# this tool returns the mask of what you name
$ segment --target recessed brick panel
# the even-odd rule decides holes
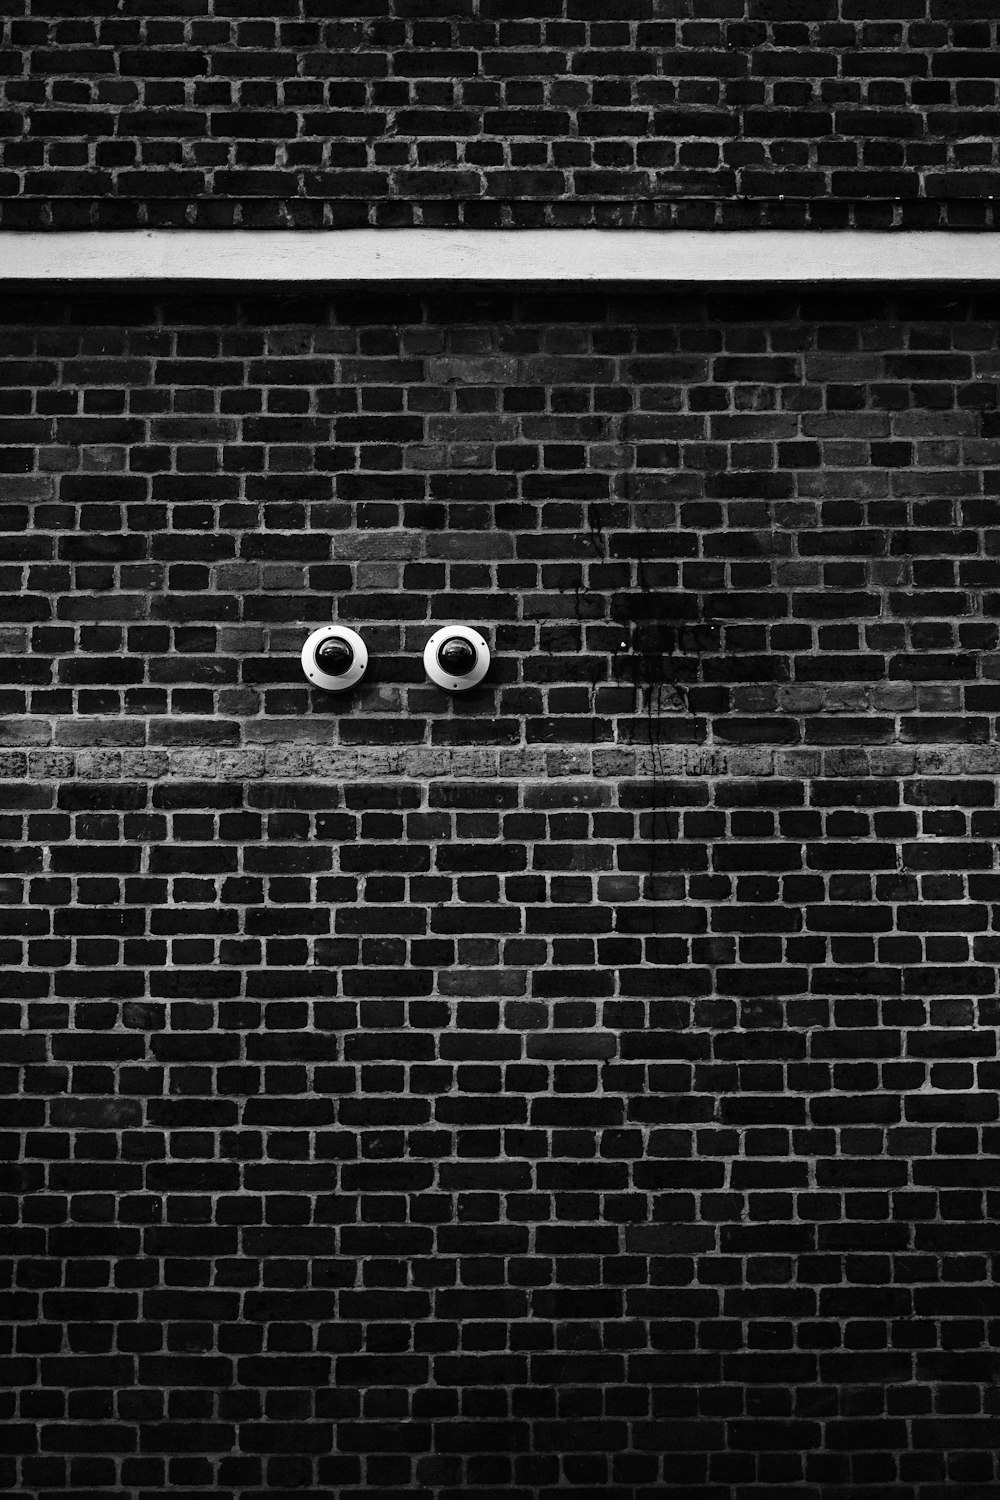
[[[0,344],[3,649],[0,1073],[5,1090],[3,1483],[29,1496],[321,1495],[341,1500],[598,1497],[986,1500],[997,1483],[997,1029],[998,321],[992,295],[608,295],[570,288],[561,297],[336,295],[7,299]],[[485,631],[495,658],[483,687],[454,700],[423,682],[422,644],[450,619]],[[310,689],[297,659],[308,631],[338,619],[363,632],[373,665],[346,701]]]

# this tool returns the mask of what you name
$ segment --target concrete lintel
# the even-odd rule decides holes
[[[980,282],[1000,279],[1000,233],[931,231],[722,231],[361,229],[336,231],[185,230],[0,232],[0,282],[33,281],[299,283],[332,282],[441,283],[453,282],[716,283],[720,284],[857,282],[864,283]]]

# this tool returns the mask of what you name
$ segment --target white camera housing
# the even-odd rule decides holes
[[[450,692],[463,692],[477,685],[484,678],[490,663],[490,651],[487,642],[479,632],[464,625],[450,625],[438,630],[428,641],[422,654],[428,680]],[[450,654],[455,658],[451,663],[441,657],[443,649],[451,646],[456,643]],[[467,659],[467,664],[459,660],[463,656]]]
[[[362,639],[355,631],[341,625],[328,625],[313,631],[306,640],[301,653],[302,668],[310,683],[329,692],[343,692],[355,686],[364,675],[368,662],[368,651]]]

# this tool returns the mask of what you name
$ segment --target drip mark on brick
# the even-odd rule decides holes
[[[661,828],[670,839],[677,836],[678,819],[667,820],[660,789],[665,775],[663,719],[670,713],[698,717],[690,702],[690,687],[698,683],[701,657],[717,645],[718,625],[704,617],[701,599],[695,592],[657,588],[651,580],[645,557],[636,557],[636,586],[608,594],[588,588],[583,564],[579,565],[572,592],[577,631],[569,649],[583,649],[586,625],[602,623],[615,627],[614,634],[620,643],[610,651],[610,677],[620,685],[631,685],[634,711],[644,714],[650,759],[651,804],[649,846],[651,873],[655,873]],[[587,531],[583,537],[600,563],[608,563],[614,556],[614,541],[609,539],[600,505],[592,502],[586,508]],[[592,739],[596,730],[596,692],[602,676],[599,656],[589,668]],[[554,636],[547,645],[550,651],[562,643]]]

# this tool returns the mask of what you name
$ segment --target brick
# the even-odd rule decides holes
[[[237,21],[223,0],[208,0],[191,31],[149,32],[102,16],[70,37],[58,15],[12,24],[6,57],[10,109],[0,117],[0,187],[4,227],[349,227],[361,224],[584,227],[989,227],[998,173],[992,82],[997,74],[991,10],[972,7],[972,31],[953,4],[931,25],[908,2],[891,6],[881,26],[865,13],[834,20],[791,4],[728,8],[725,14],[685,24],[652,18],[643,4],[609,18],[591,5],[575,6],[572,18],[522,15],[517,5],[422,18],[400,2],[377,16]],[[98,80],[90,98],[70,92],[77,76]]]
[[[258,1495],[262,1488],[451,1499],[479,1491],[705,1495],[732,1488],[885,1487],[920,1500],[944,1450],[961,1490],[996,1486],[985,1397],[997,1103],[994,843],[998,832],[991,700],[982,696],[997,674],[991,416],[996,310],[977,292],[174,293],[140,299],[11,296],[4,307],[0,386],[9,441],[44,462],[45,483],[11,475],[0,516],[0,583],[10,632],[0,760],[3,1148],[8,1158],[3,1309],[16,1327],[2,1471],[23,1492]],[[817,114],[853,110],[858,136],[907,150],[905,105],[836,102],[823,94],[833,43],[789,1],[763,6],[728,64],[774,94],[729,91],[719,31],[738,17],[655,22],[671,31],[633,47],[634,66],[667,49],[710,101],[682,106],[662,93],[670,79],[627,69],[623,23],[580,1],[569,16],[481,6],[475,24],[580,27],[548,92],[525,67],[541,54],[513,40],[466,42],[471,16],[397,16],[423,70],[415,105],[386,72],[364,70],[390,53],[386,17],[356,30],[353,51],[317,15],[308,68],[290,70],[284,15],[224,17],[253,31],[206,77],[161,74],[163,134],[153,134],[152,75],[127,74],[142,141],[226,139],[284,116],[288,149],[341,132],[373,154],[400,99],[409,130],[455,148],[437,174],[480,171],[465,149],[491,144],[482,120],[512,114],[511,151],[559,145],[555,129],[594,149],[631,133],[667,144],[689,116],[718,141],[736,110],[754,111],[757,146],[797,147]],[[350,619],[369,644],[371,675],[350,697],[328,699],[307,686],[297,661],[310,625]],[[495,656],[485,687],[463,699],[425,684],[420,656],[438,623],[461,619],[487,630]],[[870,16],[835,22],[895,101],[920,81],[917,57],[904,43],[871,41]],[[127,459],[120,471],[61,469],[67,438],[107,436]],[[434,50],[490,55],[460,108]],[[185,57],[185,42],[150,41],[157,70]],[[779,89],[815,78],[822,104],[807,107]],[[961,494],[941,446],[962,443]],[[357,73],[316,79],[322,57]]]

